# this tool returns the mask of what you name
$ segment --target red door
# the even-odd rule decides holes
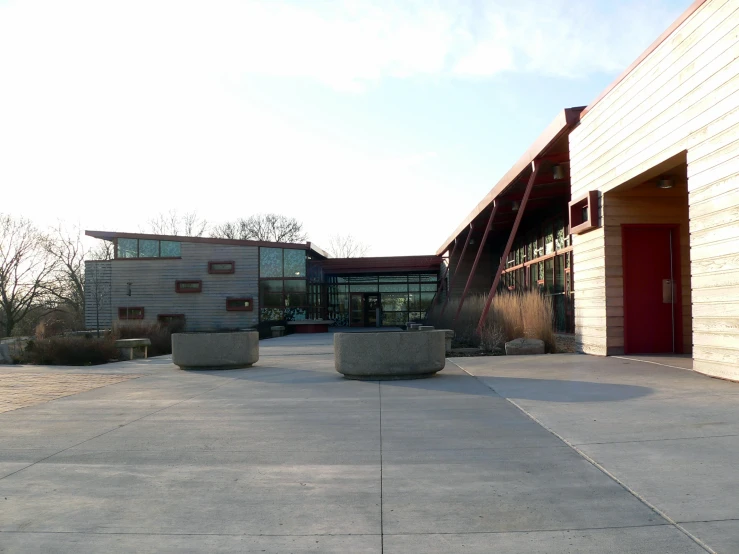
[[[679,308],[680,304],[678,228],[674,226],[631,226],[623,225],[622,232],[624,283],[624,348],[626,353],[667,353],[680,352],[682,348],[681,340],[682,330],[678,323],[682,321]]]

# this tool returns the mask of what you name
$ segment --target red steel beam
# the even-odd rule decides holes
[[[498,285],[514,240],[516,236],[519,225],[526,207],[527,202],[537,176],[540,166],[539,160],[535,160],[531,162],[532,170],[523,198],[503,254],[489,293],[477,327],[478,334],[480,333],[485,320],[489,312],[490,307]]]
[[[458,273],[458,270],[464,258],[474,227],[475,226],[470,222],[468,234],[466,239],[457,265],[452,275],[450,280],[448,293],[442,308],[442,316],[446,308],[450,297],[454,282]],[[451,256],[450,258],[450,264],[451,262]]]
[[[426,313],[429,314],[434,307],[436,303],[440,293],[443,287],[444,279],[442,278],[439,282],[435,295],[432,300]],[[460,241],[456,237],[454,241],[454,246],[449,257],[449,264],[451,264],[451,260],[457,249],[458,245]]]
[[[498,201],[494,199],[493,207],[480,244],[478,248],[476,256],[468,278],[455,315],[454,320],[456,322],[462,309],[465,299],[470,287],[476,271],[477,266],[485,246],[488,235],[492,227],[493,221],[499,205]]]

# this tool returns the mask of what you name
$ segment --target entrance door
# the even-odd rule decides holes
[[[623,225],[622,231],[624,298],[624,349],[626,353],[673,353],[682,351],[682,332],[680,306],[678,226],[631,226]]]
[[[365,302],[366,318],[366,326],[371,327],[377,327],[377,320],[378,308],[380,308],[379,294],[370,294],[366,294]]]
[[[365,324],[365,312],[364,293],[351,293],[350,298],[350,327],[363,327]]]

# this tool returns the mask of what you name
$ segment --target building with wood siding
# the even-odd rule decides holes
[[[601,355],[668,353],[692,355],[694,370],[716,376],[739,380],[739,2],[732,0],[698,0],[588,107],[565,109],[436,252],[449,260],[449,293],[454,300],[476,293],[492,296],[503,291],[537,287],[551,297],[565,296],[564,309],[575,316],[571,326],[580,352]],[[566,199],[566,239],[558,241],[557,226],[548,226],[545,221],[558,219]]]
[[[86,303],[85,324],[88,329],[108,328],[136,321],[177,325],[191,331],[252,328],[263,322],[297,321],[309,319],[332,320],[338,325],[355,326],[395,326],[422,319],[437,290],[442,259],[437,256],[418,256],[335,259],[313,244],[278,243],[210,238],[154,235],[99,231],[86,231],[88,236],[112,242],[114,255],[112,260],[86,262]]]

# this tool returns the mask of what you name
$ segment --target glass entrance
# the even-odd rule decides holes
[[[378,326],[378,318],[380,307],[380,298],[379,294],[372,294],[370,293],[365,295],[365,309],[366,311],[365,326],[370,327],[374,327]]]
[[[364,326],[364,318],[365,320],[364,311],[364,293],[351,293],[350,300],[350,319],[349,321],[350,327],[360,327]]]

